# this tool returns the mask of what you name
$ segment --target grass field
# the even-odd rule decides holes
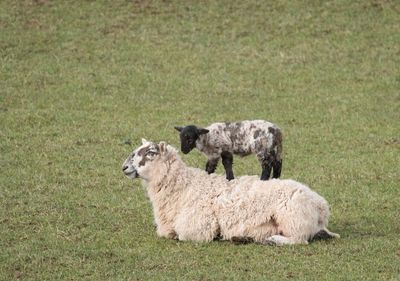
[[[1,0],[0,6],[0,280],[400,280],[400,2],[388,0],[339,1],[224,1],[140,1],[101,1]],[[217,121],[232,121],[246,119],[266,119],[279,125],[285,132],[283,178],[292,178],[307,184],[327,199],[333,209],[329,229],[342,235],[341,240],[316,242],[307,246],[271,247],[252,244],[234,245],[227,242],[200,244],[157,238],[152,221],[151,207],[138,181],[129,181],[121,171],[122,162],[143,137],[154,141],[165,140],[175,146],[179,146],[178,135],[172,126],[194,124],[204,126]],[[261,173],[256,157],[236,158],[233,172],[237,175]],[[182,157],[188,165],[204,168],[205,159],[198,151]]]

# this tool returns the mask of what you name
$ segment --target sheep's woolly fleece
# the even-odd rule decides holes
[[[211,174],[196,168],[187,167],[180,158],[175,149],[164,142],[157,144],[142,139],[142,145],[135,150],[126,160],[123,165],[123,171],[130,178],[141,177],[153,207],[154,215],[157,226],[157,234],[162,237],[185,240],[208,242],[218,237],[222,239],[235,241],[240,240],[278,245],[289,244],[307,244],[315,235],[327,238],[339,237],[339,234],[331,233],[327,228],[329,213],[329,207],[325,199],[302,184],[292,180],[278,180],[260,181],[257,176],[244,176],[229,182],[222,176]]]

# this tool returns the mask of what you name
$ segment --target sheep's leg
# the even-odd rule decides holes
[[[273,167],[273,176],[271,177],[275,178],[279,178],[281,174],[282,166],[282,160],[279,160],[275,159],[272,165]]]
[[[180,213],[176,216],[174,224],[174,229],[176,232],[180,241],[188,241],[209,242],[220,236],[221,230],[216,217],[212,208],[205,208],[204,205],[205,201],[198,201],[194,200],[181,209]]]
[[[229,181],[230,180],[234,179],[234,176],[232,168],[233,162],[233,157],[232,153],[225,151],[221,153],[222,161],[224,167],[226,172],[226,177]]]
[[[324,228],[314,235],[311,240],[314,241],[314,240],[331,239],[336,238],[340,238],[340,235],[329,231],[327,228]]]
[[[158,236],[167,238],[172,239],[178,239],[178,237],[176,233],[173,229],[167,227],[159,226],[161,225],[157,226],[157,231],[156,231]]]
[[[296,240],[289,237],[287,237],[280,235],[274,235],[272,236],[267,238],[263,243],[264,244],[276,246],[290,245],[297,244],[308,244],[308,241],[304,240]]]
[[[231,238],[230,241],[235,244],[243,244],[254,243],[254,239],[251,237],[239,237],[235,236]]]
[[[209,174],[214,173],[218,164],[219,158],[211,158],[210,160],[209,158],[206,164],[206,170],[208,173]]]

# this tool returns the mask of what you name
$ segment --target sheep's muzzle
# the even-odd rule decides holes
[[[127,165],[124,165],[122,168],[123,171],[125,175],[129,178],[134,179],[138,177],[139,176],[137,170],[132,167],[131,168]]]

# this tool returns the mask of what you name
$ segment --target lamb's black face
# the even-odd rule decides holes
[[[197,127],[193,126],[185,126],[180,133],[181,147],[181,151],[185,154],[189,153],[196,145],[196,141],[199,137],[199,135],[197,133]]]
[[[196,145],[196,142],[201,134],[205,134],[209,131],[205,129],[200,129],[193,125],[188,125],[190,126],[182,127],[176,127],[174,128],[180,132],[181,147],[181,151],[185,154],[189,153]]]

